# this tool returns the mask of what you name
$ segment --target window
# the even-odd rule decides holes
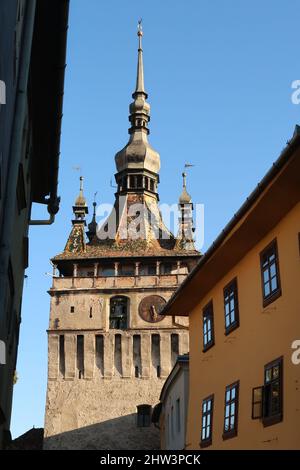
[[[264,388],[263,397],[263,424],[266,426],[274,424],[282,421],[282,368],[283,362],[281,357],[265,366]]]
[[[204,307],[203,312],[203,350],[205,351],[209,349],[210,347],[214,345],[214,333],[213,312],[213,305],[212,301]]]
[[[161,264],[160,267],[161,274],[167,275],[172,273],[172,269],[173,267],[171,263],[163,263],[165,264]]]
[[[77,335],[77,364],[78,378],[81,379],[84,377],[84,336],[82,335]]]
[[[201,439],[200,446],[203,447],[209,446],[212,442],[212,432],[213,410],[213,405],[214,399],[213,395],[211,395],[203,400],[202,405],[202,418],[201,435]]]
[[[179,397],[176,401],[176,422],[177,432],[180,433],[181,429],[181,416],[180,403],[180,399]]]
[[[271,244],[267,246],[260,255],[261,271],[262,280],[263,300],[263,305],[264,307],[278,298],[281,294],[279,270],[278,258],[277,243],[275,239]]]
[[[119,275],[124,276],[134,276],[135,274],[135,268],[133,264],[128,264],[126,265],[120,265],[119,270]]]
[[[121,296],[117,296],[110,299],[110,328],[113,329],[126,329],[127,327],[128,302],[128,298]]]
[[[65,339],[64,335],[59,335],[59,369],[62,376],[66,375],[65,374]]]
[[[224,424],[223,439],[227,439],[233,437],[237,435],[238,413],[238,405],[239,385],[239,381],[233,384],[226,387],[225,394],[225,403]]]
[[[70,308],[70,313],[74,313],[75,312],[75,308],[76,307],[72,306]]]
[[[139,275],[143,276],[144,275],[156,275],[156,265],[154,264],[148,264],[150,265],[145,264],[141,264],[139,268]]]
[[[151,405],[140,405],[138,406],[137,407],[137,426],[140,427],[149,427],[151,424],[151,413],[152,409]]]
[[[239,318],[238,301],[237,280],[235,279],[228,284],[224,289],[224,302],[225,324],[225,334],[227,334],[239,326]]]
[[[266,365],[264,369],[264,385],[262,386],[253,388],[252,393],[252,419],[258,419],[262,418],[263,424],[265,426],[272,425],[282,421],[283,415],[282,407],[283,403],[282,377],[283,361],[282,357],[281,357]]]
[[[101,274],[100,275],[104,277],[111,277],[115,275],[115,269],[113,265],[104,265],[101,270]]]

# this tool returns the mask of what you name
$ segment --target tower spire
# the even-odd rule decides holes
[[[157,198],[157,186],[159,181],[160,157],[157,151],[154,150],[148,141],[148,135],[149,133],[148,124],[150,120],[150,106],[147,100],[148,95],[145,90],[144,81],[143,56],[142,41],[143,33],[141,20],[139,20],[137,33],[138,39],[138,56],[136,82],[135,89],[132,95],[133,99],[129,107],[129,115],[130,127],[128,131],[130,136],[129,141],[124,148],[115,154],[115,159],[117,168],[116,181],[118,185],[118,193],[139,192],[147,191]]]
[[[135,98],[137,93],[143,93],[147,99],[147,93],[145,92],[144,81],[143,59],[142,38],[143,34],[142,25],[142,20],[141,18],[138,22],[138,33],[137,31],[138,39],[138,58],[137,71],[136,86],[135,91],[133,94],[133,98]]]

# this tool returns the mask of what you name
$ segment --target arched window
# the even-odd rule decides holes
[[[128,320],[128,314],[129,298],[122,296],[116,296],[110,299],[110,329],[126,329],[128,325],[127,326]]]
[[[152,409],[151,405],[148,405],[145,404],[137,406],[137,426],[140,427],[149,427],[151,424],[151,415]]]

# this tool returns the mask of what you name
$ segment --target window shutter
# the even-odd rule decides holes
[[[264,388],[265,387],[261,386],[260,387],[256,387],[252,389],[252,419],[258,419],[262,418],[263,410],[263,394]]]

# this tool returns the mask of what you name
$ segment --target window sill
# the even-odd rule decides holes
[[[209,439],[205,439],[207,440],[200,441],[200,448],[205,448],[210,446],[211,444],[212,446],[212,440],[211,438]]]
[[[278,299],[282,294],[281,288],[280,288],[269,296],[264,298],[263,299],[263,305],[264,309],[266,307],[274,301]]]
[[[235,429],[232,430],[227,432],[224,432],[222,436],[223,440],[225,440],[233,438],[237,436],[237,430]]]
[[[214,341],[212,341],[212,342],[208,344],[204,347],[203,346],[202,352],[204,353],[206,352],[210,349],[215,345]]]
[[[266,427],[276,424],[283,421],[283,417],[281,413],[280,414],[268,417],[264,417],[262,420],[263,426]]]
[[[225,330],[225,334],[226,336],[230,334],[233,331],[239,327],[239,321],[237,321],[231,325],[227,328]]]

